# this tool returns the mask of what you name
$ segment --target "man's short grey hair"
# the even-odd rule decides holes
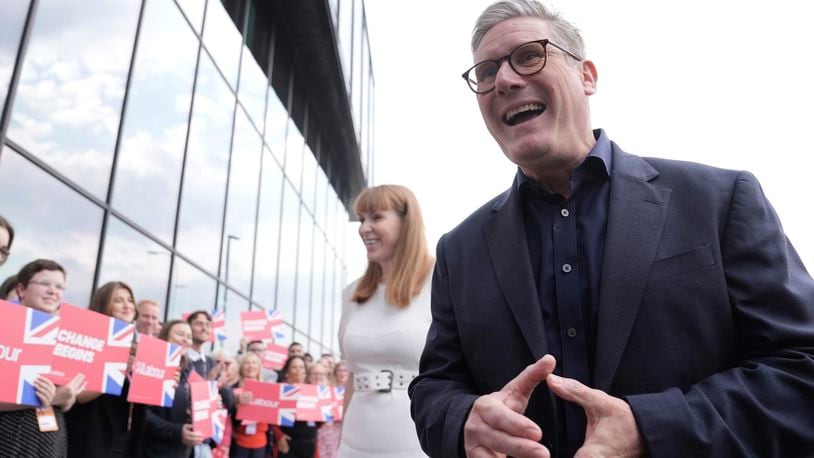
[[[554,37],[540,37],[540,39],[549,38],[575,55],[581,60],[585,58],[585,45],[578,28],[563,18],[556,12],[549,9],[538,1],[532,0],[503,0],[492,4],[486,8],[477,20],[473,31],[471,45],[473,54],[478,48],[483,38],[490,29],[501,22],[516,17],[538,17],[548,22],[553,32]]]

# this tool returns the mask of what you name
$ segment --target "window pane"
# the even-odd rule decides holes
[[[15,229],[15,239],[9,259],[0,269],[3,278],[17,273],[22,266],[38,258],[52,259],[65,267],[68,287],[63,297],[63,301],[80,306],[87,306],[90,299],[99,242],[103,213],[101,209],[9,148],[4,147],[0,164],[0,199],[3,216],[11,222]]]
[[[179,217],[178,249],[213,274],[218,271],[222,221],[231,137],[234,97],[208,57],[202,54],[191,123],[181,206]]]
[[[183,313],[201,309],[210,310],[214,308],[216,293],[216,281],[182,259],[176,256],[173,272],[170,295],[170,304],[168,316],[168,320],[175,319],[180,319]]]
[[[280,310],[284,319],[290,323],[294,322],[294,299],[295,295],[297,264],[297,252],[299,236],[299,213],[301,208],[299,199],[288,181],[285,181],[283,192],[283,209],[281,230],[280,253],[276,308]]]
[[[236,88],[242,38],[241,34],[220,1],[210,1],[207,8],[206,19],[203,41],[206,48],[223,74],[231,88]]]
[[[301,193],[303,202],[308,211],[313,214],[314,210],[315,192],[315,181],[317,164],[316,159],[310,147],[306,144],[304,147],[303,158],[303,168],[302,189]]]
[[[299,129],[290,117],[287,132],[285,163],[285,173],[296,189],[298,193],[300,189],[302,175],[303,155],[304,139]]]
[[[240,76],[239,95],[239,99],[255,126],[262,132],[264,123],[266,96],[266,91],[269,86],[265,73],[255,60],[249,48],[244,45],[243,50]]]
[[[180,6],[188,20],[189,20],[197,33],[200,34],[204,11],[205,4],[206,4],[205,0],[176,0],[176,3]],[[148,4],[152,2],[148,2]]]
[[[297,277],[297,285],[296,308],[294,322],[295,328],[307,332],[309,329],[309,323],[311,299],[311,280],[312,268],[313,221],[303,208],[300,214],[300,232]]]
[[[265,139],[271,150],[278,162],[282,164],[285,157],[286,135],[286,131],[288,123],[288,113],[274,90],[269,87],[268,96],[268,105],[266,121]]]
[[[5,104],[6,98],[18,51],[21,36],[29,6],[29,0],[9,0],[4,2],[3,7],[3,13],[0,17],[0,111]]]
[[[254,244],[257,199],[260,173],[260,159],[262,151],[262,139],[251,124],[243,111],[239,110],[236,116],[236,125],[232,150],[226,219],[221,267],[221,278],[228,279],[228,284],[245,295],[249,295]]]
[[[132,53],[140,2],[112,2],[105,0],[43,0],[39,2],[7,136],[100,198],[106,200],[109,178],[129,64]]]
[[[316,200],[314,208],[314,212],[317,224],[323,232],[327,231],[326,224],[326,199],[328,195],[327,190],[328,185],[326,177],[322,168],[317,165],[315,182],[316,196]]]
[[[353,10],[354,0],[341,0],[339,7],[339,19],[338,34],[341,59],[347,93],[350,94],[351,73],[352,63],[351,61],[353,29]]]
[[[255,267],[253,293],[253,300],[267,308],[273,308],[275,303],[275,293],[280,226],[280,216],[282,201],[282,190],[283,182],[282,171],[272,155],[268,149],[264,149],[257,234],[257,244],[255,252]]]
[[[167,279],[169,275],[171,253],[112,215],[108,222],[107,231],[101,264],[99,286],[111,281],[121,281],[130,285],[137,301],[144,299],[151,299],[162,305],[162,314],[164,303],[166,299]]]
[[[324,266],[325,246],[324,238],[321,232],[315,229],[313,264],[311,269],[312,275],[311,310],[309,335],[315,340],[328,343],[322,340],[324,321],[323,309],[324,305],[324,280],[325,270]]]
[[[196,38],[177,8],[170,2],[153,1],[147,2],[125,116],[112,202],[114,207],[126,214],[141,226],[169,244],[172,243],[183,154],[185,145],[198,43]]]
[[[224,344],[224,348],[230,352],[230,354],[235,355],[240,347],[240,341],[242,333],[240,318],[240,312],[249,310],[249,302],[245,299],[231,290],[228,290],[224,304],[227,339]]]

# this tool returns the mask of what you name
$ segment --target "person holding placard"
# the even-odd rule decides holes
[[[85,376],[80,373],[64,385],[57,387],[49,380],[40,376],[36,382],[37,396],[42,404],[42,408],[36,408],[6,404],[0,404],[0,451],[9,456],[65,457],[67,453],[67,427],[64,415],[75,403],[77,395],[83,391],[85,386]],[[17,292],[21,305],[50,314],[58,314],[63,292],[65,288],[65,271],[62,266],[51,260],[38,259],[25,265],[17,275]]]
[[[249,422],[236,419],[236,408],[230,413],[233,420],[234,441],[230,449],[230,457],[247,458],[263,458],[268,444],[268,436],[269,424],[261,422]],[[262,362],[258,355],[252,352],[248,352],[239,358],[239,372],[240,380],[233,388],[243,388],[245,380],[254,380],[261,381],[261,374]],[[252,399],[252,392],[244,391],[236,396],[236,404],[249,404]]]
[[[313,458],[315,454],[317,435],[317,427],[314,422],[296,421],[293,427],[273,426],[276,451],[277,449],[277,458]],[[295,384],[305,384],[307,375],[306,362],[302,356],[293,356],[288,358],[283,369],[285,374],[284,383]]]
[[[69,456],[86,458],[129,457],[138,456],[144,429],[145,405],[127,402],[129,380],[127,376],[120,396],[87,391],[78,395],[77,404],[66,417],[69,425],[68,446]],[[107,283],[95,291],[88,309],[131,324],[136,316],[135,300],[131,287],[123,282],[116,281]],[[128,364],[128,375],[131,370]]]
[[[190,414],[190,399],[189,378],[191,367],[185,354],[181,358],[179,383],[176,388],[172,407],[163,407],[151,406],[147,407],[145,417],[145,430],[142,455],[146,458],[187,458],[190,454],[192,447],[201,444],[205,438],[198,432],[194,431]],[[159,338],[187,349],[192,345],[192,331],[188,323],[183,320],[172,320],[166,323],[159,334]]]

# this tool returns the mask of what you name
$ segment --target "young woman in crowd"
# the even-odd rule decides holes
[[[0,403],[0,456],[67,457],[67,427],[64,415],[75,403],[77,395],[83,391],[85,386],[85,377],[79,374],[66,384],[58,387],[44,377],[39,377],[35,383],[36,394],[45,409],[39,411],[41,415],[53,416],[57,427],[56,431],[40,431],[36,409],[32,407]],[[17,292],[21,305],[49,314],[58,314],[65,285],[65,272],[62,266],[51,260],[38,259],[24,266],[17,275]]]
[[[234,411],[230,413],[234,420],[232,424],[234,440],[230,448],[230,457],[237,458],[264,458],[268,442],[269,424],[260,422],[243,424],[241,420],[236,420]],[[261,381],[261,375],[262,363],[259,357],[253,352],[247,352],[239,358],[239,383],[234,387],[244,389],[236,398],[237,404],[246,404],[251,402],[252,396],[251,391],[245,391],[244,385],[246,380]]]
[[[317,426],[315,422],[296,421],[294,427],[284,427],[274,426],[275,448],[277,452],[277,458],[313,458],[315,455],[317,435]],[[306,363],[302,356],[290,356],[282,369],[285,374],[284,383],[297,384],[306,384]]]
[[[424,455],[420,447],[410,413],[410,401],[407,394],[408,383],[417,375],[419,360],[431,320],[430,303],[430,273],[434,262],[427,248],[421,211],[413,193],[403,186],[383,185],[363,190],[354,202],[354,209],[360,221],[359,233],[367,252],[368,264],[365,274],[346,288],[343,297],[343,311],[339,329],[339,344],[352,375],[345,392],[345,407],[339,457],[369,458],[381,456],[411,458]]]
[[[142,448],[142,456],[146,457],[179,458],[186,458],[190,456],[192,447],[201,444],[204,439],[200,432],[194,431],[190,415],[191,400],[188,379],[190,367],[185,353],[181,358],[180,377],[176,388],[174,400],[172,407],[166,407],[148,406],[145,415],[145,430]],[[185,320],[171,320],[166,323],[159,334],[159,338],[181,346],[186,350],[192,345],[192,331],[190,326]]]
[[[334,458],[337,452],[341,435],[341,423],[337,421],[323,423],[320,425],[317,434],[317,456],[320,458]],[[334,386],[333,379],[332,368],[335,364],[328,364],[323,357],[313,365],[308,375],[308,383],[312,384],[329,386],[332,390]]]
[[[125,378],[124,386],[120,396],[83,391],[77,398],[77,403],[67,416],[69,428],[68,443],[69,456],[94,458],[119,457],[126,458],[138,456],[143,433],[145,405],[128,403],[129,378]],[[136,316],[135,298],[131,288],[125,283],[116,281],[107,283],[98,289],[92,297],[89,310],[113,317],[127,323],[133,323]]]

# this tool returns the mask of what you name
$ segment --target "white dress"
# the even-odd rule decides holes
[[[419,295],[414,298],[407,308],[399,308],[387,303],[384,296],[385,285],[380,285],[370,299],[361,305],[350,301],[357,282],[353,282],[343,292],[343,311],[339,334],[340,349],[350,371],[354,374],[379,372],[383,369],[417,372],[421,353],[424,347],[427,333],[431,321],[430,302],[430,282],[428,278]],[[426,456],[420,448],[414,423],[410,413],[410,401],[406,389],[394,389],[390,392],[354,392],[342,423],[342,437],[338,453],[338,458],[364,458],[369,457],[410,458]]]

